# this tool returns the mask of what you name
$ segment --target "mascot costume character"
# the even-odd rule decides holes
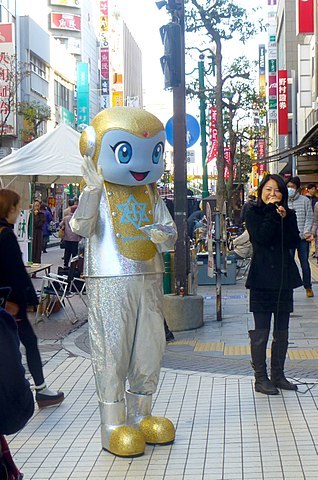
[[[165,346],[164,320],[162,311],[163,289],[163,271],[162,252],[172,249],[177,237],[176,227],[163,201],[157,193],[156,182],[163,173],[163,158],[165,137],[163,124],[154,116],[144,110],[125,107],[116,107],[102,110],[83,132],[80,139],[80,151],[84,158],[82,170],[86,185],[81,194],[78,207],[72,218],[71,226],[73,231],[86,238],[84,272],[89,304],[88,314],[91,355],[100,409],[102,447],[114,455],[129,457],[143,455],[146,444],[168,444],[174,442],[175,430],[169,418],[151,416],[152,396],[156,390],[160,372],[160,364]],[[125,391],[127,380],[130,388]]]

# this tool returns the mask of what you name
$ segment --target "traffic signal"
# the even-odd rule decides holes
[[[175,22],[171,22],[159,28],[164,48],[164,56],[160,60],[164,76],[164,84],[166,89],[180,86],[181,82],[181,28],[179,24]]]

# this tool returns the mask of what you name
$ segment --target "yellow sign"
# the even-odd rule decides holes
[[[113,107],[120,106],[124,106],[124,97],[123,92],[113,92],[112,95],[112,105]]]

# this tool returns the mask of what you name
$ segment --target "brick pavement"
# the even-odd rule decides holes
[[[10,444],[16,461],[25,474],[25,480],[111,479],[132,480],[276,480],[316,480],[318,468],[317,359],[287,361],[288,372],[300,380],[299,392],[281,392],[279,396],[269,397],[254,392],[248,355],[226,355],[226,347],[248,347],[247,331],[251,325],[251,317],[247,310],[247,297],[242,284],[223,287],[223,322],[216,322],[213,287],[201,287],[201,292],[205,297],[205,326],[199,330],[176,333],[177,344],[168,345],[157,392],[154,396],[154,413],[166,415],[173,420],[177,428],[175,445],[163,447],[147,447],[145,456],[132,460],[116,458],[100,449],[99,416],[93,376],[89,359],[86,324],[64,337],[41,339],[40,344],[42,353],[45,357],[45,372],[48,383],[52,388],[62,388],[66,394],[65,402],[57,408],[36,411],[34,416],[22,431],[10,437]],[[314,284],[316,297],[307,300],[302,289],[298,289],[295,299],[296,308],[292,318],[290,351],[314,351],[318,349],[317,316],[318,288]],[[204,344],[225,344],[221,350],[205,349]],[[42,325],[43,337],[46,329]]]

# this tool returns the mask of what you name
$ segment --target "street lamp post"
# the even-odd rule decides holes
[[[206,160],[207,156],[206,128],[206,106],[205,97],[204,74],[204,55],[200,55],[200,61],[198,62],[199,82],[200,114],[201,141],[202,163],[202,199],[207,197],[209,194],[208,189],[207,166]]]

